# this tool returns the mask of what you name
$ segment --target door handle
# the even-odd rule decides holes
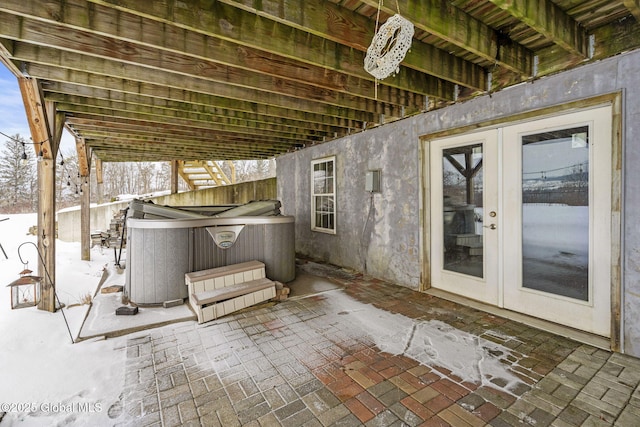
[[[496,225],[497,224],[492,224],[494,223],[491,224],[487,226],[482,226],[485,228],[490,228],[488,229],[495,230],[497,228]]]

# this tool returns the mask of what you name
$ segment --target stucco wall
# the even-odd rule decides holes
[[[420,144],[419,137],[440,131],[509,117],[514,115],[616,92],[622,92],[623,158],[622,270],[623,342],[625,352],[640,357],[640,218],[640,168],[640,113],[640,51],[635,51],[547,77],[442,109],[417,115],[403,120],[282,156],[277,159],[278,197],[283,203],[284,214],[296,216],[296,250],[302,254],[366,272],[371,275],[415,289],[419,287],[421,267],[420,254],[421,200],[420,183],[421,175]],[[310,231],[310,160],[336,154],[337,160],[337,235],[329,235]],[[368,169],[382,169],[382,194],[374,194],[372,205],[365,189],[365,174]]]
[[[276,199],[277,194],[276,177],[263,180],[247,182],[221,187],[215,187],[201,190],[185,192],[170,195],[145,198],[145,200],[151,200],[158,205],[181,206],[197,206],[231,204],[242,204],[254,200]],[[80,207],[73,209],[66,209],[57,213],[58,231],[58,238],[63,241],[80,242]],[[90,207],[90,230],[108,230],[111,220],[119,210],[128,208],[129,202],[114,202]]]
[[[418,288],[420,279],[418,214],[419,208],[419,189],[416,135],[409,121],[402,121],[286,155],[277,158],[278,196],[283,204],[283,214],[296,216],[296,249],[299,253],[335,264],[355,269],[414,288]],[[336,203],[337,215],[335,235],[311,231],[310,194],[310,160],[336,154],[336,168],[337,174]],[[366,171],[381,169],[381,193],[370,193],[365,190]]]

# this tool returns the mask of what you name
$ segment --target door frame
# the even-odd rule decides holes
[[[616,92],[591,98],[514,114],[505,118],[487,120],[482,122],[439,131],[422,135],[419,142],[420,180],[422,184],[421,199],[421,246],[422,268],[420,291],[432,292],[431,263],[431,202],[430,161],[430,141],[474,131],[488,130],[546,118],[556,115],[591,109],[603,105],[612,105],[611,150],[611,249],[610,277],[611,303],[611,316],[610,335],[608,348],[619,352],[623,345],[622,340],[623,321],[622,314],[622,205],[622,92]],[[572,334],[573,329],[566,327],[565,333],[583,342],[588,334],[580,332]],[[544,324],[531,317],[519,313],[514,317],[532,319],[537,326],[544,328]],[[563,329],[563,326],[548,322],[551,329]],[[499,308],[500,314],[508,318],[511,312]],[[452,295],[452,299],[464,301],[464,296]],[[438,292],[439,296],[447,297],[447,292]]]
[[[498,226],[496,230],[488,231],[483,229],[483,275],[478,277],[439,268],[441,276],[436,273],[436,277],[447,277],[456,281],[455,288],[461,292],[474,296],[476,300],[501,306],[502,285],[500,264],[502,247],[499,243],[501,239],[502,227]],[[483,195],[483,209],[496,210],[500,213],[498,192],[500,167],[499,163],[499,129],[481,129],[470,133],[429,140],[430,156],[436,151],[476,144],[482,145]],[[441,239],[443,228],[437,225],[433,231],[440,236],[431,240],[431,262],[440,264],[444,263],[443,243]],[[437,206],[431,213],[431,222],[429,226],[433,224],[442,224],[443,220],[442,206],[437,201],[443,198],[443,187],[439,185],[432,188],[431,196]],[[431,182],[439,182],[442,176],[443,169],[441,156],[436,159],[431,158]],[[499,223],[503,220],[501,212],[496,220],[490,220]],[[434,244],[440,249],[434,251]],[[431,141],[438,144],[432,146]],[[433,275],[433,270],[429,273]]]

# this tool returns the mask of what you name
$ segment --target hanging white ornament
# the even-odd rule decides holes
[[[414,27],[412,23],[398,14],[395,14],[386,21],[379,29],[375,35],[367,51],[364,62],[364,69],[377,79],[382,80],[398,70],[401,63],[410,47],[414,33]]]

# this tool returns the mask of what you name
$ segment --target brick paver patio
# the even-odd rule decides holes
[[[138,426],[359,426],[589,426],[612,425],[633,427],[640,425],[640,360],[599,349],[418,292],[333,268],[320,268],[322,274],[343,285],[343,289],[263,305],[201,325],[192,322],[173,325],[137,334],[127,341],[126,386],[121,398],[121,411],[114,411],[114,424]]]

